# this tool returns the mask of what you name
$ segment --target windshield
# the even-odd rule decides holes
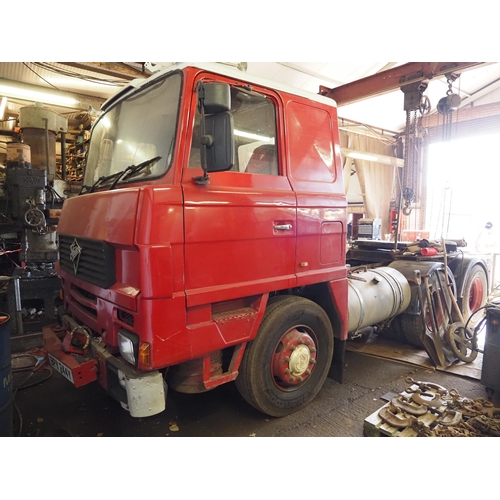
[[[84,186],[91,187],[100,179],[99,187],[107,186],[118,179],[117,185],[159,177],[166,173],[172,162],[172,155],[177,122],[178,108],[180,99],[181,75],[176,73],[126,98],[101,116],[92,131],[84,178]],[[133,175],[113,176],[132,166],[136,166],[155,157],[161,157],[158,161],[149,164],[147,168],[136,169]]]

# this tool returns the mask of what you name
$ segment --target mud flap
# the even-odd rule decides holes
[[[334,353],[332,363],[327,377],[340,383],[343,383],[344,366],[345,358],[345,354],[346,340],[343,341],[337,338],[334,338]]]

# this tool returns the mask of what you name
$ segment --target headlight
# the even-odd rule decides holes
[[[137,356],[139,341],[139,337],[135,334],[124,329],[120,329],[118,332],[118,337],[119,351],[122,357],[132,365],[136,366],[137,362]]]

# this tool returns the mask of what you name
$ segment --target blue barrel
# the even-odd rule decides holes
[[[9,437],[13,436],[13,400],[12,381],[11,358],[11,349],[9,324],[10,316],[0,312],[0,437]]]

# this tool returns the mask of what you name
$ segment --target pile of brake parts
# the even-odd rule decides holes
[[[500,436],[500,408],[496,408],[491,402],[483,398],[472,399],[461,397],[455,389],[448,390],[440,385],[429,382],[414,381],[411,377],[407,377],[405,382],[413,384],[401,394],[379,410],[378,416],[389,425],[400,430],[411,429],[420,437],[485,437]]]

